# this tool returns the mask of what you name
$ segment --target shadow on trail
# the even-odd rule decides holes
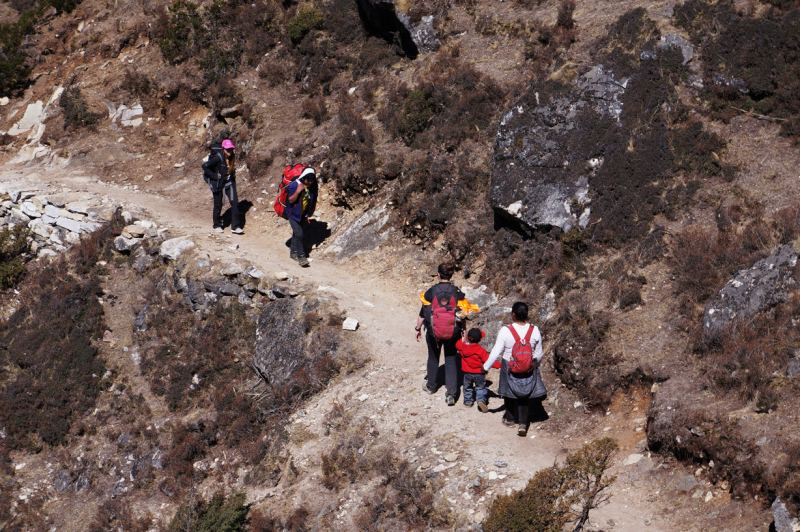
[[[322,222],[313,218],[304,228],[304,248],[307,256],[310,256],[315,246],[319,246],[320,245],[331,236],[332,232],[327,222]],[[291,248],[291,242],[292,238],[291,237],[285,241],[285,245],[287,248]]]
[[[240,224],[243,229],[246,225],[246,213],[253,207],[253,203],[248,200],[238,201],[239,218]],[[226,228],[230,226],[232,222],[232,212],[229,205],[226,211],[221,215],[222,227]]]

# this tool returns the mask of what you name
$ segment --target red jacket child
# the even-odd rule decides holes
[[[456,349],[461,354],[462,360],[462,369],[464,373],[468,373],[475,374],[482,373],[482,366],[487,361],[489,356],[488,352],[473,339],[468,338],[466,342],[462,339],[456,342]],[[480,330],[480,339],[485,338],[485,333]],[[499,368],[499,361],[492,366]]]

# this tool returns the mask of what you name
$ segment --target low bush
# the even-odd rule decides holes
[[[325,100],[322,96],[316,96],[318,97],[309,98],[303,101],[301,108],[303,117],[313,120],[314,124],[318,126],[328,118],[328,112]]]
[[[80,90],[76,87],[71,87],[66,89],[60,97],[59,102],[64,118],[64,125],[65,129],[69,127],[77,128],[86,127],[94,127],[100,119],[99,115],[90,111],[86,103]]]
[[[42,443],[53,446],[65,443],[75,417],[92,407],[105,382],[101,380],[105,369],[94,344],[104,332],[103,309],[98,300],[102,293],[100,286],[100,271],[95,263],[111,249],[113,238],[125,223],[118,216],[102,229],[84,238],[68,255],[41,267],[30,275],[19,288],[24,295],[20,307],[7,322],[0,324],[0,367],[10,368],[0,374],[2,403],[5,407],[0,410],[0,424],[8,433],[5,443],[12,449],[39,450]]]
[[[190,500],[179,508],[167,527],[167,532],[182,532],[188,530],[195,532],[246,532],[248,508],[246,504],[246,494],[242,492],[225,496],[222,492],[218,492],[208,501],[203,499],[195,500]]]
[[[320,27],[324,21],[322,13],[318,8],[311,6],[304,6],[299,8],[298,12],[294,17],[290,19],[287,25],[287,31],[291,39],[296,42],[300,41],[312,30]]]
[[[567,524],[571,522],[573,532],[584,530],[591,511],[605,504],[609,499],[608,489],[617,477],[605,474],[611,463],[611,459],[618,446],[616,442],[608,437],[587,444],[567,457],[563,466],[555,465],[537,472],[525,488],[508,495],[500,495],[492,502],[486,520],[481,524],[486,532],[525,532],[533,530],[544,532],[561,532]]]
[[[87,532],[104,532],[112,530],[123,530],[126,532],[146,532],[151,529],[152,519],[148,516],[142,517],[137,519],[134,515],[129,504],[117,499],[110,499],[101,504],[93,521],[88,524]]]
[[[0,288],[8,288],[16,284],[22,276],[25,270],[25,262],[30,249],[30,244],[28,240],[30,232],[27,227],[21,224],[17,224],[13,229],[5,228],[0,231]]]

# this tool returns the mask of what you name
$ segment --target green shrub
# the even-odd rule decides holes
[[[18,282],[25,270],[25,258],[30,249],[30,244],[28,240],[30,232],[26,226],[18,224],[13,229],[5,228],[0,232],[0,288],[9,288]]]
[[[611,458],[618,446],[616,442],[608,437],[587,444],[568,456],[563,466],[554,466],[537,472],[525,488],[509,495],[500,495],[493,502],[482,528],[487,532],[561,532],[567,523],[573,523],[572,531],[582,531],[588,520],[590,511],[606,503],[609,497],[606,490],[617,478],[605,474],[611,463]]]
[[[157,36],[159,47],[164,58],[169,64],[177,64],[191,57],[197,49],[198,38],[204,30],[202,17],[197,13],[197,7],[194,3],[183,0],[178,0],[168,7],[169,11],[162,9],[159,13],[155,32]]]
[[[179,508],[167,528],[168,532],[183,532],[187,530],[194,532],[246,532],[246,522],[248,510],[246,503],[246,494],[242,492],[232,494],[226,497],[223,493],[217,492],[208,502],[202,499],[196,502],[191,500]]]
[[[77,87],[72,87],[65,90],[58,101],[64,116],[64,124],[65,128],[71,126],[76,128],[85,127],[92,127],[99,121],[99,115],[90,111],[80,91]]]
[[[310,31],[321,26],[323,22],[323,18],[322,13],[319,9],[312,6],[304,6],[298,9],[297,15],[290,20],[287,25],[287,30],[289,35],[293,41],[298,42],[302,40]]]

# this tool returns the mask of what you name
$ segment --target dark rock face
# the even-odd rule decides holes
[[[399,44],[407,56],[414,60],[419,53],[428,53],[438,50],[440,41],[433,24],[433,16],[423,16],[419,21],[413,22],[407,14],[399,10],[395,2],[383,0],[358,0],[359,10],[368,25],[385,39],[390,42]]]
[[[741,271],[725,285],[705,309],[703,324],[704,330],[725,326],[735,318],[751,316],[786,299],[789,289],[797,284],[792,273],[798,257],[797,251],[790,245],[784,245],[768,257],[755,263],[751,268]]]
[[[589,178],[603,165],[602,146],[579,142],[582,119],[600,120],[608,127],[617,127],[622,110],[621,97],[625,91],[628,79],[619,79],[600,65],[581,76],[570,86],[545,87],[543,93],[533,88],[517,102],[501,121],[495,142],[490,204],[497,214],[529,228],[548,226],[560,227],[565,232],[575,227],[585,228],[589,224],[590,200]]]
[[[301,303],[295,299],[286,298],[277,300],[267,305],[258,317],[256,344],[256,352],[254,358],[255,365],[273,382],[288,382],[292,374],[305,363],[305,348],[306,342],[303,324],[299,316],[301,308]]]

